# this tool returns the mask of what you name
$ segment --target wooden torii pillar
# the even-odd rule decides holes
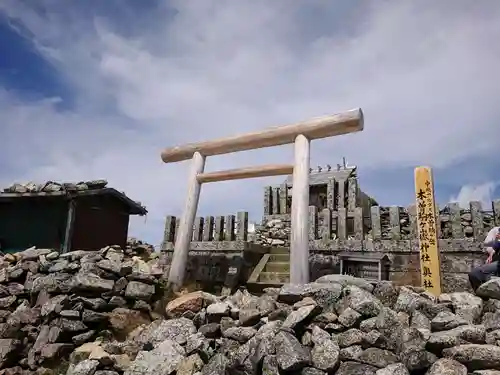
[[[292,205],[291,214],[290,279],[291,284],[300,284],[309,282],[309,226],[308,217],[309,195],[310,140],[331,137],[361,131],[364,127],[363,114],[361,109],[355,109],[338,114],[319,117],[303,122],[206,142],[196,143],[168,148],[161,153],[162,160],[166,163],[171,163],[192,159],[191,170],[188,179],[188,190],[184,208],[176,238],[168,283],[176,291],[183,285],[192,233],[192,229],[197,210],[202,183],[269,176],[293,174]],[[270,165],[204,173],[205,157],[281,145],[295,143],[293,165]]]

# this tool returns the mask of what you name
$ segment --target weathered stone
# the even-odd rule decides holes
[[[275,336],[276,354],[276,358],[280,369],[284,371],[296,371],[308,365],[311,361],[311,356],[308,350],[300,344],[300,342],[291,334],[282,330]]]
[[[316,311],[318,311],[317,305],[310,305],[301,307],[296,310],[291,312],[287,317],[283,323],[283,328],[294,328],[300,323],[307,319]]]
[[[341,363],[338,369],[335,373],[335,375],[375,375],[377,368],[369,365],[350,361]]]
[[[363,363],[379,368],[383,368],[389,365],[394,364],[398,362],[398,357],[393,353],[389,351],[377,348],[368,348],[361,353],[357,360],[362,363]]]
[[[344,287],[349,286],[355,286],[364,289],[370,293],[374,291],[374,287],[372,284],[361,278],[354,277],[349,275],[337,274],[332,274],[330,275],[326,275],[319,278],[314,282],[319,283],[338,283]]]
[[[155,292],[155,286],[136,281],[130,281],[127,285],[125,292],[125,297],[133,299],[139,299],[147,301],[151,299],[151,298]]]
[[[75,365],[70,365],[70,366],[66,374],[67,375],[94,375],[96,371],[99,364],[100,363],[96,360],[89,360],[87,359],[82,361]]]
[[[80,291],[99,292],[109,292],[113,290],[114,282],[113,280],[107,280],[100,277],[94,274],[86,273],[88,274],[77,274],[73,279],[73,284],[72,286],[75,291],[82,290]]]
[[[134,340],[135,341],[142,344],[150,343],[155,347],[165,340],[172,340],[182,345],[186,343],[188,338],[193,334],[196,333],[196,328],[192,322],[192,321],[185,318],[174,319],[154,322],[144,329]]]
[[[431,322],[431,327],[433,331],[440,331],[452,329],[462,325],[466,325],[468,322],[464,319],[450,312],[440,312]]]
[[[116,308],[108,314],[108,318],[110,325],[111,329],[117,333],[117,334],[126,335],[142,324],[147,324],[150,322],[149,318],[144,316],[144,314],[138,311],[122,308]]]
[[[407,369],[404,364],[400,363],[395,363],[389,365],[382,369],[380,369],[376,371],[376,375],[410,375]]]
[[[447,358],[443,358],[436,361],[430,368],[426,374],[429,375],[468,375],[467,367],[457,361]]]
[[[487,298],[491,298],[495,299],[500,300],[500,278],[492,278],[492,279],[482,284],[476,291],[476,295],[480,297]]]
[[[15,363],[16,359],[18,355],[18,350],[21,344],[19,340],[9,338],[7,339],[0,339],[0,368],[8,367],[10,364]]]
[[[450,330],[432,333],[427,341],[426,347],[433,353],[440,354],[443,349],[450,348],[460,344],[470,343],[481,344],[485,342],[486,330],[484,326],[480,325],[475,326],[473,325],[463,325]]]
[[[443,350],[443,354],[445,357],[453,359],[467,366],[469,371],[487,369],[500,369],[500,347],[494,346],[493,345],[465,344]]]
[[[478,323],[480,320],[483,309],[483,300],[480,298],[470,293],[466,292],[449,293],[453,308],[456,315],[462,318],[471,324]]]

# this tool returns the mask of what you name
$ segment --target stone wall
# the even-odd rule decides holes
[[[238,212],[237,215],[197,217],[194,224],[192,240],[188,258],[186,279],[188,283],[196,283],[205,290],[219,292],[221,288],[226,287],[232,289],[238,285],[244,284],[249,277],[252,270],[260,259],[262,253],[266,252],[265,248],[249,242],[248,229],[248,212]],[[172,259],[176,235],[180,220],[174,216],[167,216],[163,243],[161,248],[162,252],[162,264],[169,265]]]
[[[331,265],[321,267],[319,254],[328,259],[328,255],[335,255],[344,251],[386,253],[390,260],[389,279],[398,284],[420,285],[420,267],[415,204],[405,208],[396,206],[387,207],[373,206],[367,214],[360,206],[351,211],[344,209],[333,210],[325,209],[320,212],[312,205],[309,210],[311,260],[315,258],[315,263],[311,265],[311,274],[317,274],[322,272],[316,268],[327,268]],[[471,202],[468,209],[460,208],[457,203],[452,203],[440,208],[437,222],[443,284],[445,291],[463,290],[469,288],[467,273],[474,267],[484,262],[485,257],[482,251],[482,243],[489,230],[496,225],[500,227],[500,200],[494,200],[489,208],[483,208],[480,202]],[[289,238],[291,219],[289,214],[264,215],[261,226],[256,227],[255,237],[259,244],[266,246],[289,246]]]
[[[388,207],[372,206],[368,212],[362,207],[353,207],[350,211],[348,201],[345,207],[335,210],[325,209],[320,212],[313,206],[309,207],[310,266],[312,279],[325,274],[335,272],[338,268],[338,262],[334,261],[340,252],[386,254],[389,259],[389,279],[400,285],[420,285],[420,264],[417,234],[415,206],[403,207],[394,206]],[[291,214],[265,214],[261,225],[257,226],[254,237],[250,243],[247,231],[248,213],[240,212],[236,216],[197,218],[194,228],[188,270],[190,280],[202,281],[211,284],[224,284],[230,269],[234,269],[232,262],[239,264],[237,281],[243,283],[265,248],[276,246],[289,247]],[[484,262],[485,258],[482,249],[482,243],[489,229],[500,224],[500,199],[492,202],[491,208],[483,208],[480,202],[471,202],[468,209],[461,208],[454,202],[440,208],[437,222],[443,284],[445,292],[468,289],[467,273],[474,267]],[[171,258],[175,236],[175,217],[168,216],[163,251]],[[371,265],[367,264],[359,267],[368,269]]]

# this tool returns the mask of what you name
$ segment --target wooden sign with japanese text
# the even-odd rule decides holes
[[[432,170],[428,167],[419,167],[415,169],[415,187],[416,197],[418,234],[420,254],[421,276],[421,282],[423,287],[428,291],[437,296],[441,294],[440,256],[438,247],[438,243],[436,223],[436,214],[434,194],[434,189],[432,177]]]

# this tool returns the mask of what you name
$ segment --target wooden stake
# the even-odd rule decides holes
[[[290,282],[293,284],[303,284],[309,282],[309,232],[308,212],[309,200],[309,179],[310,157],[310,141],[303,135],[298,135],[295,140],[295,161],[293,175],[292,200],[291,217],[291,235],[290,258]]]
[[[423,287],[428,291],[437,296],[441,294],[440,256],[438,246],[438,240],[436,226],[436,214],[434,194],[434,189],[431,169],[427,167],[419,167],[415,169],[415,187],[416,195],[418,235],[419,241],[421,273],[421,282]]]
[[[188,178],[188,190],[184,208],[175,243],[173,257],[171,264],[168,280],[168,284],[172,287],[174,291],[178,291],[183,285],[188,258],[189,249],[193,231],[193,226],[197,210],[201,188],[201,184],[197,178],[198,174],[203,173],[205,164],[205,157],[196,151],[193,156],[191,170]]]

